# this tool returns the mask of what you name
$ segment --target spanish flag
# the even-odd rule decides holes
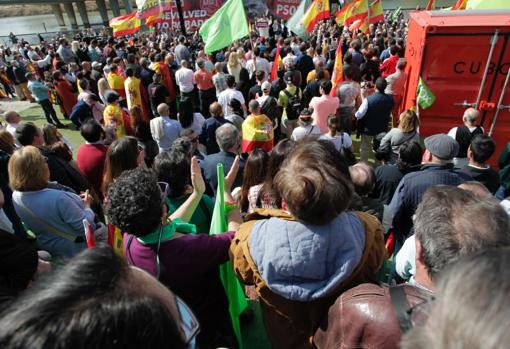
[[[455,4],[452,6],[451,10],[465,10],[467,5],[467,0],[457,0]]]
[[[429,0],[428,4],[426,8],[427,11],[434,10],[435,8],[435,0]]]
[[[353,22],[348,28],[350,32],[354,32],[359,29],[362,33],[367,34],[368,34],[370,30],[369,29],[368,14]]]
[[[276,52],[275,58],[273,64],[273,65],[270,77],[270,81],[273,81],[277,79],[277,73],[279,69],[279,67],[283,65],[283,63],[280,52],[281,52],[281,47],[278,46]]]
[[[302,23],[306,29],[307,32],[311,32],[316,24],[321,20],[329,19],[330,15],[330,11],[329,0],[314,0],[311,4],[307,11],[306,11],[302,20]]]
[[[383,12],[382,1],[380,0],[374,0],[371,5],[370,3],[369,10],[369,23],[377,23],[381,21],[384,21],[384,16]]]
[[[136,17],[136,11],[126,15],[117,17],[110,19],[109,25],[113,30],[113,36],[118,37],[133,34],[139,31],[141,27],[141,23],[140,19]]]
[[[163,22],[162,13],[159,13],[155,15],[151,15],[146,18],[145,23],[147,27],[155,26],[158,22],[159,23]]]
[[[339,10],[336,14],[336,22],[340,25],[348,25],[354,22],[359,19],[363,19],[368,13],[368,0],[356,0]]]
[[[332,88],[330,94],[330,96],[337,96],[337,89],[338,85],[342,82],[343,78],[343,64],[342,49],[342,45],[339,44],[336,51],[335,63],[334,63],[332,79],[331,79],[333,87]]]
[[[262,114],[263,115],[249,115],[242,124],[242,152],[247,153],[257,148],[263,149],[268,152],[271,151],[274,145],[274,132],[272,122],[267,116]]]

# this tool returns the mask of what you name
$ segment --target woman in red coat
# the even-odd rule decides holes
[[[71,113],[72,109],[77,102],[77,97],[74,92],[72,86],[62,75],[61,71],[53,71],[54,86],[60,100],[60,104],[67,115],[66,118],[68,118]]]

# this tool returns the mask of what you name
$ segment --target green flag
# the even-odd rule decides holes
[[[220,276],[229,301],[229,311],[234,331],[237,337],[240,349],[243,349],[242,339],[239,319],[239,315],[247,308],[248,304],[242,287],[234,274],[231,262],[229,261],[220,266]],[[224,171],[223,166],[221,163],[217,165],[217,177],[218,183],[217,188],[217,192],[210,229],[210,235],[219,234],[226,232],[228,228],[224,197]]]
[[[249,34],[249,30],[245,12],[242,0],[228,0],[225,4],[214,13],[208,20],[204,22],[199,31],[199,33],[205,43],[205,53],[209,54],[213,52],[221,49],[229,45],[236,40],[243,38]]]
[[[422,109],[426,109],[430,107],[435,101],[436,97],[435,96],[425,83],[423,79],[420,76],[417,88],[417,103]]]
[[[391,19],[393,22],[396,21],[401,12],[401,7],[400,7],[396,9],[393,13],[391,17]]]
[[[310,36],[302,22],[305,13],[308,7],[308,0],[302,0],[300,4],[294,13],[289,19],[286,24],[288,28],[298,36],[305,40],[309,39]]]

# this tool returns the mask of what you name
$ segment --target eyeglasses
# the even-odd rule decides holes
[[[188,348],[195,348],[196,337],[200,331],[200,326],[198,321],[196,317],[192,311],[186,303],[174,293],[175,297],[175,301],[179,315],[179,321],[183,332],[185,337],[184,339],[186,344],[187,344]]]

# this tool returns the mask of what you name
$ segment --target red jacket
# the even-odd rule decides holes
[[[89,182],[100,198],[103,199],[102,191],[101,190],[104,165],[107,151],[107,146],[100,144],[83,144],[78,149],[76,158],[77,164],[80,170]]]
[[[380,68],[381,76],[385,78],[386,77],[396,72],[396,66],[399,59],[399,57],[395,55],[396,56],[391,56],[384,61],[380,66]]]

